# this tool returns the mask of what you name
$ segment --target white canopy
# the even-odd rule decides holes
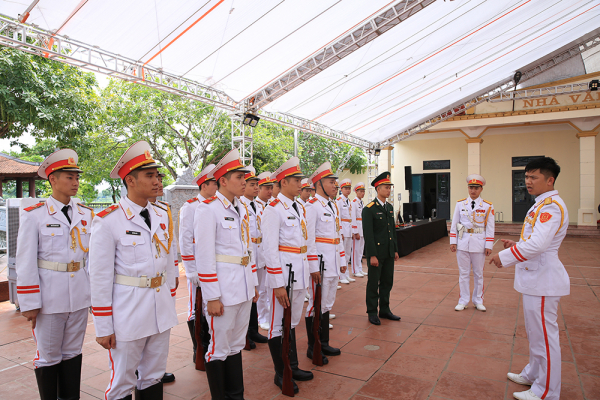
[[[265,106],[266,110],[297,115],[374,142],[382,141],[494,84],[511,78],[515,71],[600,28],[600,0],[437,0],[401,23]],[[26,22],[188,78],[224,91],[238,102],[248,98],[333,42],[395,5],[402,6],[406,1],[362,0],[154,0],[41,0],[32,10]],[[15,19],[26,10],[33,0],[0,0],[0,13]]]

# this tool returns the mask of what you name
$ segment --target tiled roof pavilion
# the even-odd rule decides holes
[[[37,179],[41,179],[37,174],[40,163],[26,161],[0,152],[0,196],[2,196],[2,183],[9,180],[16,180],[17,188],[16,197],[21,198],[23,197],[23,188],[22,186],[23,180],[28,180],[29,184],[29,197],[35,197],[35,186],[34,181]]]

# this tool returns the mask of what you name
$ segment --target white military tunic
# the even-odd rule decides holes
[[[469,302],[470,292],[470,272],[472,267],[474,279],[474,288],[472,298],[473,304],[483,304],[484,292],[484,283],[483,272],[485,260],[485,249],[492,249],[494,242],[494,233],[495,225],[493,204],[479,197],[474,200],[469,197],[458,201],[455,207],[450,232],[450,244],[457,244],[457,260],[459,269],[460,303],[466,306]]]
[[[246,207],[235,197],[233,204],[218,191],[216,195],[204,201],[196,210],[194,220],[203,222],[194,226],[196,265],[198,269],[204,301],[220,300],[224,307],[223,316],[213,317],[206,313],[211,337],[205,361],[223,360],[240,352],[245,345],[245,340],[248,327],[251,304],[258,282],[255,268],[251,268],[253,264],[248,249],[251,242],[249,223]],[[237,262],[216,261],[222,256],[237,258]],[[238,261],[245,257],[249,257],[245,266]]]
[[[351,214],[352,218],[352,252],[351,256],[353,272],[354,274],[363,273],[362,262],[362,258],[364,251],[365,240],[364,239],[362,224],[362,212],[364,205],[361,199],[355,198],[352,202]],[[358,233],[360,235],[360,239],[355,239],[354,235]]]
[[[205,198],[198,193],[198,196],[188,200],[183,205],[180,210],[179,217],[179,243],[182,261],[186,273],[188,288],[188,309],[187,320],[190,321],[195,319],[196,288],[190,279],[194,277],[198,277],[198,272],[195,259],[194,218],[196,209]]]
[[[111,378],[105,396],[109,400],[128,396],[136,382],[133,366],[137,365],[138,372],[137,389],[142,390],[159,382],[165,372],[170,328],[178,324],[173,298],[178,271],[175,265],[173,247],[167,251],[169,240],[169,222],[167,210],[148,202],[144,208],[148,210],[151,224],[150,229],[140,214],[143,208],[125,197],[120,201],[97,215],[93,222],[90,249],[90,270],[92,309],[97,338],[115,334],[117,344],[115,349],[110,349],[108,353],[111,370]],[[145,277],[149,280],[166,276],[159,287],[138,287],[116,283],[116,274],[134,278]]]
[[[567,232],[569,218],[566,206],[555,189],[537,196],[534,205],[529,209],[517,244],[500,252],[499,256],[503,267],[515,266],[514,289],[523,294],[523,311],[529,343],[530,358],[529,362],[520,375],[534,384],[530,388],[538,397],[548,400],[559,399],[561,388],[561,350],[559,340],[559,329],[557,321],[557,311],[560,297],[570,295],[570,280],[568,274],[558,256],[559,248]]]
[[[289,271],[287,264],[291,264],[294,273],[292,313],[291,329],[295,328],[299,323],[302,313],[305,295],[309,282],[309,267],[307,255],[307,242],[308,236],[306,216],[306,212],[303,206],[296,203],[297,212],[293,206],[295,202],[280,193],[275,201],[271,202],[263,214],[264,241],[263,245],[268,279],[269,297],[272,307],[270,321],[269,339],[282,335],[282,321],[284,309],[276,298],[273,289],[284,288],[288,285]]]
[[[61,210],[65,205],[50,196],[47,201],[25,209],[21,214],[17,245],[16,267],[17,271],[17,294],[21,311],[40,309],[33,332],[37,347],[34,368],[54,365],[80,355],[87,325],[87,311],[91,304],[89,275],[87,266],[91,223],[93,216],[93,211],[71,199],[69,203],[71,224]],[[80,270],[70,272],[38,268],[38,260],[66,264],[72,262],[80,262]]]
[[[339,213],[335,201],[325,198],[318,193],[308,203],[306,208],[308,237],[308,251],[309,273],[319,272],[319,255],[323,256],[325,270],[322,277],[322,314],[331,310],[335,301],[338,280],[341,267],[346,265],[344,249],[341,241]],[[309,305],[306,312],[307,317],[313,316],[314,292],[317,286],[311,278],[309,289]]]

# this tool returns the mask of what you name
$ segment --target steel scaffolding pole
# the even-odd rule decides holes
[[[253,137],[252,139],[253,130],[251,127],[243,124],[241,119],[233,117],[231,118],[232,136],[232,148],[237,148],[240,154],[240,159],[245,166],[253,165]]]

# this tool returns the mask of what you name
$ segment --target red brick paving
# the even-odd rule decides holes
[[[529,353],[519,294],[513,290],[513,268],[499,270],[487,264],[484,272],[486,313],[475,311],[472,305],[463,312],[454,312],[458,296],[458,274],[455,255],[449,252],[447,239],[443,239],[396,262],[395,282],[391,297],[392,311],[402,317],[402,322],[383,320],[381,326],[370,325],[365,314],[364,295],[366,279],[361,279],[339,290],[333,312],[337,318],[332,320],[331,345],[342,347],[342,356],[330,358],[330,364],[315,368],[306,357],[306,335],[303,320],[297,329],[300,368],[314,370],[314,381],[300,382],[298,399],[432,399],[512,399],[512,392],[527,389],[506,380],[506,372],[519,372],[527,362]],[[560,300],[559,321],[562,352],[562,398],[567,400],[600,399],[600,243],[598,239],[566,238],[559,255],[571,277],[571,295]],[[38,398],[31,362],[35,349],[28,324],[8,302],[0,303],[0,398],[25,400]],[[183,284],[178,291],[177,310],[180,324],[172,330],[167,370],[176,374],[176,383],[165,385],[165,399],[210,399],[205,373],[194,370],[191,360],[191,343],[185,322],[187,293]],[[267,345],[259,344],[257,350],[243,352],[246,400],[285,398],[273,383],[273,369]],[[82,379],[82,399],[101,399],[109,378],[107,353],[95,343],[92,318],[85,340]]]

